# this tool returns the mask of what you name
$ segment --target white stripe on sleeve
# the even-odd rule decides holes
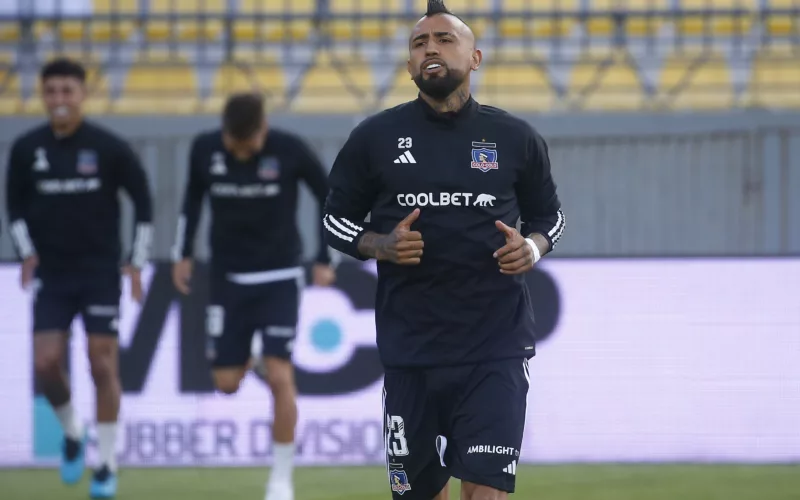
[[[557,213],[557,219],[556,224],[548,233],[552,241],[553,249],[557,243],[560,239],[563,233],[565,226],[565,217],[562,210],[559,209]]]
[[[18,219],[11,224],[11,235],[15,245],[20,255],[24,259],[36,253],[32,242],[30,238],[27,226],[24,220]]]
[[[141,223],[136,226],[131,263],[134,267],[141,269],[149,260],[150,250],[152,242],[153,226],[149,223]]]
[[[362,231],[364,228],[353,223],[347,219],[343,218],[340,217],[340,220],[350,227],[358,232]]]
[[[345,241],[349,242],[353,242],[353,237],[343,234],[335,229],[329,224],[329,220],[333,222],[333,218],[327,215],[323,219],[323,224],[326,229],[332,234],[337,237]]]
[[[347,234],[354,236],[358,235],[358,229],[354,230],[347,227],[331,216],[329,216],[329,221],[341,231]],[[341,219],[342,221],[346,221],[346,219]]]
[[[173,262],[178,262],[183,259],[183,248],[185,243],[186,219],[185,215],[180,215],[178,219],[174,245],[171,250]]]

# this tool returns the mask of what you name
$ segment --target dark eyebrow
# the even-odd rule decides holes
[[[438,38],[448,36],[455,36],[455,34],[451,32],[434,32],[434,36]],[[419,40],[428,39],[430,35],[427,33],[423,33],[419,35],[418,35],[412,39],[412,43],[417,41]]]

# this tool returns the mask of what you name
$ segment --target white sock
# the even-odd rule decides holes
[[[104,465],[108,466],[111,472],[117,472],[116,453],[117,422],[111,423],[98,423],[97,426],[98,451],[99,455],[99,464],[101,468]]]
[[[270,481],[277,482],[292,482],[293,463],[295,451],[295,447],[294,443],[281,443],[273,442],[273,464]]]
[[[62,427],[65,436],[74,440],[81,440],[83,437],[83,428],[72,404],[71,401],[54,409],[55,413]]]

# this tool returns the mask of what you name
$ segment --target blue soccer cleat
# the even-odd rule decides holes
[[[72,485],[80,482],[83,475],[85,464],[85,440],[79,441],[65,437],[62,454],[62,460],[60,470],[62,480],[65,484]]]
[[[90,487],[90,497],[93,499],[108,499],[112,498],[116,495],[117,487],[117,478],[116,474],[111,472],[107,465],[100,468],[93,475]]]

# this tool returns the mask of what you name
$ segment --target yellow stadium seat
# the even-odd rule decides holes
[[[161,41],[175,39],[183,41],[197,40],[201,39],[212,40],[219,38],[223,30],[224,21],[218,17],[226,12],[226,0],[169,0],[152,3],[151,12],[158,15],[167,15],[171,14],[188,16],[182,19],[153,19],[147,21],[145,30],[147,38],[152,41]],[[205,19],[200,18],[192,19],[187,17],[194,15],[206,15],[212,17]]]
[[[195,111],[199,104],[197,97],[197,84],[195,70],[185,59],[164,53],[152,53],[140,59],[130,67],[124,83],[122,96],[112,103],[112,109],[118,113],[185,113]]]
[[[399,65],[392,79],[392,84],[385,96],[384,95],[380,103],[380,109],[388,109],[416,99],[419,91],[406,69],[406,65]]]
[[[576,23],[576,18],[568,13],[578,11],[580,7],[580,0],[503,0],[503,10],[517,12],[531,12],[539,14],[557,12],[564,13],[559,17],[540,17],[527,19],[523,17],[500,19],[497,32],[504,38],[532,37],[562,37],[571,33]]]
[[[19,25],[15,22],[0,22],[0,42],[15,42],[19,40],[20,34]]]
[[[758,9],[761,0],[679,0],[678,5],[678,9],[707,10],[730,10],[735,9],[754,10]]]
[[[82,21],[74,20],[67,20],[58,22],[53,25],[53,30],[56,37],[68,42],[78,42],[82,41],[95,42],[124,41],[128,39],[135,29],[135,25],[133,21],[116,21],[94,20],[90,18]]]
[[[783,14],[770,14],[764,18],[764,24],[767,33],[771,36],[794,36],[795,30],[794,26],[800,23],[800,16],[796,15],[792,16]]]
[[[140,13],[138,0],[93,0],[93,13],[100,18],[88,17],[83,19],[63,20],[55,23],[43,22],[37,26],[35,32],[40,35],[47,31],[52,31],[57,38],[69,42],[76,42],[84,40],[105,42],[115,40],[127,40],[136,28],[135,20],[131,19],[125,19],[125,16],[134,16]],[[111,15],[120,15],[119,19],[102,18]]]
[[[199,14],[218,15],[227,12],[227,0],[162,0],[152,2],[151,1],[150,12],[158,14],[166,14],[170,13],[185,14]]]
[[[480,69],[483,73],[478,91],[476,93],[476,99],[483,104],[495,106],[512,112],[519,111],[538,111],[549,110],[555,105],[556,95],[549,81],[545,70],[541,66],[530,64],[518,64],[508,65],[492,64]]]
[[[269,42],[279,42],[283,41],[290,42],[308,40],[313,30],[311,23],[305,20],[289,21],[266,21],[248,20],[246,21],[235,21],[233,28],[234,37],[239,41],[250,42],[266,41]]]
[[[800,25],[800,17],[795,10],[794,15],[778,14],[773,14],[766,16],[764,22],[767,33],[771,36],[793,36],[796,32],[796,26]],[[796,9],[800,8],[800,2],[797,0],[766,0],[768,8],[776,9]]]
[[[712,16],[692,15],[676,18],[676,28],[679,33],[685,35],[701,35],[707,33],[718,35],[737,35],[742,36],[749,33],[756,18],[753,13],[742,16],[736,16],[728,14],[716,14]],[[699,0],[679,0],[679,8],[691,10],[729,10],[740,9],[753,12],[757,9],[759,4],[758,0]]]
[[[21,104],[20,84],[18,75],[15,70],[11,56],[7,54],[0,54],[0,115],[10,115],[20,112]]]
[[[611,14],[617,11],[626,12],[628,16],[624,23],[624,34],[638,36],[655,35],[668,19],[663,16],[648,15],[648,12],[669,10],[670,6],[670,0],[590,0],[588,8],[593,13],[600,13],[604,15],[590,17],[586,23],[587,31],[594,35],[610,35],[616,32],[616,24]]]
[[[763,51],[757,54],[752,62],[751,77],[745,96],[745,102],[750,106],[783,109],[800,109],[800,65],[795,54],[790,46],[775,47],[767,51]]]
[[[141,4],[140,4],[139,0],[93,0],[93,13],[98,14],[135,14],[139,13]],[[154,7],[161,2],[156,1],[152,3]]]
[[[291,110],[295,112],[348,113],[359,112],[373,103],[374,89],[372,73],[366,61],[361,60],[350,53],[342,56],[325,51],[321,51],[317,54],[315,63],[302,78],[300,90],[291,103]]]
[[[392,38],[397,31],[404,23],[395,19],[381,19],[377,18],[361,19],[345,19],[333,20],[327,23],[326,29],[334,38],[343,39],[373,39]],[[360,13],[370,15],[382,14],[391,15],[396,15],[404,12],[404,0],[387,0],[383,2],[377,2],[373,0],[330,0],[330,12],[335,15]]]
[[[296,41],[308,39],[313,31],[313,26],[311,18],[258,20],[252,15],[279,15],[284,14],[310,16],[316,12],[316,0],[242,0],[238,12],[242,17],[234,23],[234,34],[237,39],[244,41],[254,41],[258,40],[271,41]]]
[[[589,0],[587,8],[591,11],[626,11],[641,12],[662,10],[669,9],[671,5],[671,0]]]
[[[281,67],[275,59],[258,61],[254,63],[252,59],[247,63],[226,63],[221,65],[215,74],[211,97],[203,104],[207,109],[216,111],[220,110],[224,102],[230,94],[249,91],[260,92],[265,96],[268,109],[280,108],[284,104],[286,85],[285,76]]]
[[[611,54],[600,53],[596,54],[587,53],[574,64],[570,77],[568,88],[569,101],[580,103],[581,108],[589,110],[623,110],[627,111],[639,109],[647,105],[647,97],[643,90],[641,79],[629,58],[624,52],[615,52]]]
[[[10,54],[0,53],[0,94],[5,95],[19,90],[19,84],[18,75],[14,66],[14,62]]]
[[[406,4],[405,0],[385,0],[381,1],[369,0],[329,0],[329,8],[332,13],[361,13],[378,14],[385,13],[388,15],[396,15],[406,13]]]
[[[405,5],[405,0],[387,0],[380,2],[373,0],[329,0],[330,13],[335,14],[371,14],[369,15],[383,14],[390,16],[402,15],[406,12]]]
[[[20,114],[20,103],[18,99],[11,98],[3,94],[0,94],[0,116],[7,116]]]
[[[316,10],[317,4],[317,0],[240,0],[239,12],[244,13],[266,13],[279,14],[283,13],[294,14],[313,14]]]
[[[659,104],[669,108],[690,110],[697,109],[726,109],[734,106],[734,96],[730,71],[723,57],[718,54],[711,54],[699,52],[686,52],[682,54],[674,54],[667,58],[662,68],[659,91]]]
[[[535,63],[545,63],[546,59],[542,54],[533,47],[519,46],[510,46],[503,44],[499,44],[488,49],[484,49],[482,66],[479,70],[480,73],[487,67],[494,64],[503,64],[520,62]]]

